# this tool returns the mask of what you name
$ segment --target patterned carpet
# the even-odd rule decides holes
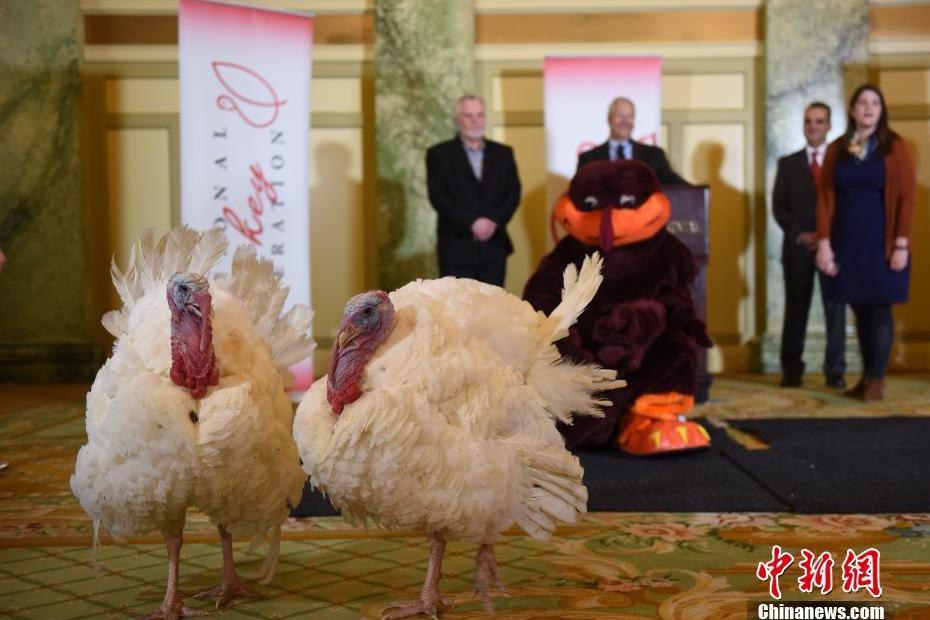
[[[774,544],[800,557],[800,549],[831,553],[836,562],[834,592],[800,594],[797,579],[801,574],[797,560],[780,579],[785,600],[874,600],[867,592],[843,593],[841,563],[848,548],[859,553],[873,546],[880,551],[881,602],[895,604],[895,619],[930,618],[930,515],[841,515],[601,513],[587,515],[578,526],[561,529],[549,543],[536,542],[512,532],[496,547],[509,598],[494,596],[499,618],[663,618],[687,620],[748,618],[748,602],[768,600],[768,583],[755,578],[757,564],[770,560]],[[157,535],[114,544],[104,535],[96,573],[91,561],[90,522],[71,495],[67,484],[77,450],[84,440],[83,395],[87,386],[0,386],[0,460],[10,464],[0,475],[0,616],[17,619],[126,618],[153,610],[162,599],[167,555]],[[352,528],[336,518],[292,520],[286,524],[278,575],[269,586],[255,585],[258,595],[211,614],[218,618],[376,618],[389,602],[418,595],[427,559],[426,539],[417,533],[370,531]],[[889,398],[881,404],[858,404],[820,387],[817,378],[810,378],[810,389],[780,390],[775,377],[719,378],[712,389],[713,400],[697,412],[725,428],[725,419],[787,417],[930,416],[930,380],[923,377],[893,377],[889,383]],[[213,586],[218,578],[221,555],[215,530],[202,515],[190,513],[182,552],[181,589],[187,594]],[[454,542],[447,550],[442,587],[456,602],[444,619],[486,617],[472,593],[475,548]],[[236,551],[243,572],[258,567],[261,556],[247,554],[243,544]],[[211,603],[189,599],[191,608],[212,609]]]

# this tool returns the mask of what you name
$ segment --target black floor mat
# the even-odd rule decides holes
[[[723,446],[724,452],[761,484],[787,503],[790,511],[801,513],[885,513],[930,512],[930,419],[891,417],[864,419],[794,419],[731,421],[731,425],[770,444],[769,450],[746,451],[734,444]]]
[[[729,425],[771,444],[767,450],[747,450],[723,432],[704,423],[713,438],[710,450],[645,458],[632,457],[616,450],[579,451],[589,492],[588,508],[592,511],[860,513],[930,512],[930,419],[894,417],[862,419],[783,419],[731,421]],[[319,516],[336,514],[328,501],[308,487],[293,516]]]
[[[292,510],[291,517],[297,517],[334,516],[340,514],[322,494],[318,490],[314,490],[307,481],[305,484],[303,494],[299,505]]]
[[[599,451],[578,451],[579,456],[585,469],[585,483],[589,491],[589,511],[719,512],[775,512],[788,510],[788,505],[751,477],[728,457],[728,452],[743,449],[725,433],[700,420],[712,437],[711,449],[649,457],[634,457],[615,449]]]
[[[782,512],[788,510],[788,505],[750,477],[726,455],[725,450],[742,449],[724,433],[705,424],[713,439],[711,449],[700,451],[645,458],[629,456],[617,450],[579,451],[578,455],[585,469],[584,480],[589,492],[589,511],[727,512],[738,511]],[[337,514],[327,500],[319,493],[311,490],[308,484],[300,505],[292,512],[293,516],[321,516]]]

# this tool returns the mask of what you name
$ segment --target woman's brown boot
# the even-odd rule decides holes
[[[862,396],[863,401],[868,402],[880,401],[884,398],[885,382],[883,377],[865,377],[865,387]]]
[[[863,375],[855,385],[855,386],[850,389],[845,391],[844,395],[851,398],[859,399],[863,399],[867,378]]]

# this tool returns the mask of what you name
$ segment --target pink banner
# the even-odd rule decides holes
[[[563,194],[575,170],[579,153],[605,142],[609,136],[607,117],[609,104],[615,97],[623,96],[632,100],[636,107],[636,120],[633,140],[657,145],[661,123],[662,62],[660,57],[547,57],[544,61],[544,95],[548,182],[547,192],[550,205]]]
[[[200,0],[179,0],[179,64],[181,107],[181,221],[201,230],[217,226],[226,232],[231,248],[244,244],[253,245],[261,255],[271,258],[290,290],[288,303],[310,303],[309,152],[310,92],[313,16]],[[314,376],[311,358],[292,368],[297,378],[295,389],[308,389]],[[232,252],[218,270],[228,270]]]

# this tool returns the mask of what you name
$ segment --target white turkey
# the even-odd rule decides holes
[[[224,564],[221,585],[198,596],[218,596],[217,606],[249,591],[238,577],[233,560],[231,536],[268,537],[271,542],[260,575],[268,580],[273,575],[279,546],[280,526],[300,497],[304,478],[292,436],[293,408],[285,389],[291,377],[287,367],[311,354],[314,344],[309,335],[312,311],[299,303],[282,315],[287,292],[269,260],[257,258],[254,249],[242,247],[234,255],[230,274],[207,279],[208,274],[225,252],[227,242],[220,231],[198,232],[179,226],[156,242],[149,230],[133,248],[125,275],[113,264],[110,271],[124,307],[104,315],[103,324],[116,338],[112,355],[99,371],[87,397],[86,426],[88,443],[80,449],[71,481],[71,490],[94,521],[95,547],[101,522],[115,539],[156,530],[166,539],[169,561],[168,584],[163,604],[146,618],[174,618],[202,613],[185,607],[177,589],[179,556],[187,508],[195,505],[216,523],[221,537]]]
[[[460,538],[481,544],[476,557],[475,588],[490,611],[489,583],[502,588],[493,549],[500,532],[516,524],[534,538],[546,539],[558,522],[574,523],[577,514],[585,512],[587,497],[579,461],[567,451],[554,423],[571,419],[572,414],[598,415],[604,403],[595,393],[624,385],[610,370],[562,361],[553,343],[565,335],[601,284],[599,256],[586,260],[578,274],[572,265],[565,271],[563,301],[548,318],[500,288],[471,280],[450,278],[413,282],[389,295],[379,290],[359,295],[348,301],[330,360],[327,383],[319,382],[305,395],[295,416],[294,431],[305,471],[352,523],[372,521],[380,527],[425,530],[430,542],[429,566],[420,599],[390,606],[383,617],[400,618],[421,613],[434,616],[450,604],[438,591],[445,541]]]

